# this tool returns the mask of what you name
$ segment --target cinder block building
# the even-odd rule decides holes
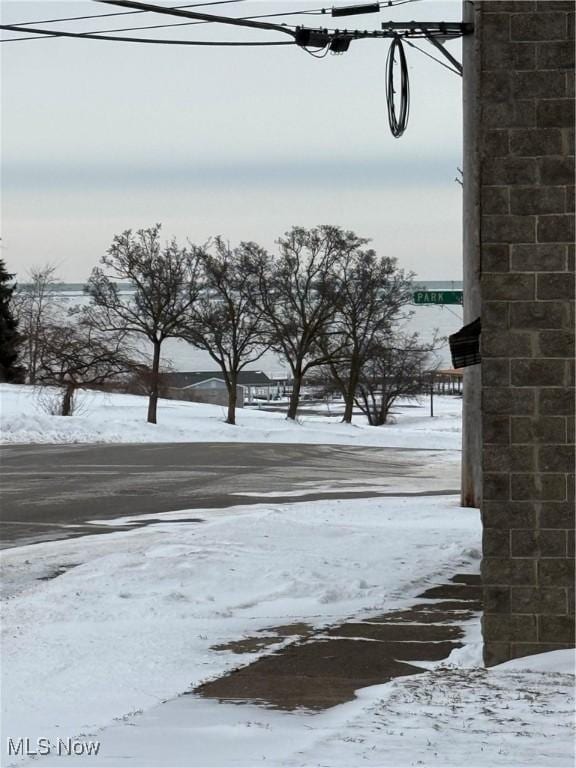
[[[464,436],[481,457],[481,511],[484,529],[482,573],[485,607],[483,622],[485,661],[489,665],[527,654],[569,647],[574,644],[574,530],[575,508],[574,469],[574,113],[574,2],[479,0],[464,3],[466,20],[474,22],[474,33],[464,40],[465,169],[465,290],[468,294],[468,319],[482,317],[481,365],[467,373],[468,397],[478,405],[478,422]]]

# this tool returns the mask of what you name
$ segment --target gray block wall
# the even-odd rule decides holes
[[[483,575],[485,606],[483,625],[485,661],[488,665],[536,652],[569,647],[574,644],[574,228],[574,2],[517,2],[485,0],[473,3],[475,66],[466,75],[474,78],[476,125],[474,156],[478,202],[482,344],[481,387],[482,415],[482,463]]]

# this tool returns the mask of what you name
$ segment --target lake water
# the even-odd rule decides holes
[[[414,314],[406,325],[406,330],[419,333],[423,340],[427,341],[432,338],[436,329],[440,337],[446,337],[460,329],[463,323],[462,307],[458,305],[446,306],[429,305],[421,306],[410,307]],[[170,365],[175,371],[197,371],[216,370],[217,366],[207,353],[196,349],[186,342],[170,339],[164,343],[162,350],[163,363]],[[267,352],[257,362],[249,366],[249,369],[263,371],[270,376],[281,377],[288,376],[288,368],[285,362],[275,354]],[[75,305],[86,305],[89,300],[83,293],[82,285],[62,283],[58,288],[58,296],[64,307],[71,307]],[[462,281],[420,281],[417,286],[430,291],[451,290],[462,290]],[[447,340],[435,355],[441,367],[452,368]]]

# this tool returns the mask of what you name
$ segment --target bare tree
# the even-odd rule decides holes
[[[135,234],[130,230],[116,236],[106,255],[101,258],[102,267],[94,267],[86,289],[92,300],[92,321],[102,330],[112,333],[122,332],[144,336],[152,343],[151,380],[147,421],[157,423],[157,403],[159,395],[159,374],[162,343],[168,338],[182,336],[190,310],[198,295],[197,273],[199,249],[194,246],[181,248],[174,239],[163,245],[160,240],[160,224],[150,228],[138,230]],[[121,297],[117,281],[128,281],[134,289],[133,296]]]
[[[104,333],[85,320],[78,322],[70,322],[66,325],[43,325],[41,331],[42,336],[37,363],[36,378],[37,383],[59,387],[62,391],[59,411],[62,416],[72,415],[74,406],[74,395],[79,388],[103,384],[120,375],[130,372],[136,363],[128,351],[126,333],[119,331]]]
[[[257,285],[253,264],[264,256],[264,250],[253,242],[243,242],[236,248],[232,248],[220,237],[216,237],[211,251],[205,250],[200,253],[200,260],[202,276],[202,293],[191,309],[189,326],[185,338],[198,348],[206,351],[222,370],[228,393],[227,423],[235,424],[238,376],[242,369],[259,359],[267,348],[261,329],[261,313],[255,305],[253,299]]]
[[[324,225],[308,230],[296,226],[278,240],[279,254],[275,260],[262,253],[257,261],[258,288],[256,302],[262,314],[262,325],[271,348],[280,353],[286,358],[292,374],[292,390],[287,416],[291,420],[296,418],[303,378],[308,371],[327,362],[326,354],[318,345],[318,339],[329,334],[336,318],[341,284],[339,276],[341,266],[351,254],[367,242],[352,233],[335,226]]]
[[[374,250],[354,250],[343,267],[337,317],[329,335],[320,337],[319,342],[328,359],[331,376],[344,398],[345,406],[343,421],[348,423],[352,421],[353,409],[362,370],[372,351],[377,339],[388,333],[411,314],[405,310],[412,298],[412,274],[407,274],[397,266],[397,261],[393,258],[377,256]]]
[[[42,352],[41,346],[46,336],[45,330],[51,325],[55,324],[58,319],[62,320],[64,316],[64,311],[57,298],[56,289],[61,282],[56,273],[56,266],[52,264],[46,264],[42,266],[31,267],[27,275],[27,282],[19,286],[13,297],[14,311],[18,319],[18,326],[21,339],[22,360],[27,370],[27,382],[33,385],[36,381],[39,362]]]
[[[358,386],[356,401],[358,406],[367,417],[370,425],[379,426],[386,423],[392,406],[399,397],[416,397],[423,392],[425,383],[430,373],[430,354],[434,348],[434,342],[426,344],[421,341],[417,334],[408,335],[396,334],[385,334],[375,340],[363,367]]]

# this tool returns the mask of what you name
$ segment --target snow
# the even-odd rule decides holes
[[[573,676],[566,651],[520,660],[487,670],[480,666],[478,621],[467,625],[469,644],[423,674],[359,691],[355,700],[322,713],[273,711],[249,705],[222,704],[179,694],[286,643],[243,656],[210,648],[280,624],[303,620],[318,629],[342,620],[409,606],[425,587],[458,571],[477,572],[480,535],[479,511],[459,508],[455,497],[433,497],[319,501],[279,505],[270,504],[162,515],[149,527],[7,550],[2,557],[10,593],[3,609],[3,729],[5,737],[96,739],[102,743],[98,756],[72,757],[53,754],[40,758],[39,765],[145,768],[149,766],[357,766],[439,765],[444,766],[570,766],[572,749]],[[4,758],[3,766],[22,764],[20,758]],[[62,575],[41,582],[37,578],[60,570]],[[183,522],[192,516],[205,520],[201,523]]]
[[[183,697],[156,708],[106,730],[101,755],[78,764],[100,768],[178,766],[193,768],[272,765],[277,766],[314,766],[348,768],[363,765],[394,768],[402,766],[436,766],[459,768],[573,766],[572,726],[574,701],[573,676],[551,664],[549,672],[503,672],[498,668],[465,670],[440,666],[434,671],[361,690],[356,700],[317,715],[305,712],[283,713],[247,705],[239,706]],[[56,760],[49,760],[46,765],[62,765]]]
[[[512,660],[499,665],[493,669],[496,671],[501,671],[505,672],[512,671],[548,672],[570,674],[575,675],[576,657],[576,649],[564,649],[543,654],[539,654]]]
[[[458,569],[476,570],[480,525],[477,510],[459,508],[453,496],[418,499],[364,499],[237,507],[232,510],[195,510],[187,515],[205,519],[203,523],[178,522],[160,514],[160,522],[144,528],[6,550],[1,557],[12,595],[3,605],[3,674],[4,734],[54,738],[94,732],[133,712],[148,709],[238,665],[238,655],[211,651],[210,646],[253,635],[255,631],[299,620],[321,627],[352,616],[357,617],[407,605],[432,579],[450,576]],[[40,581],[31,578],[64,567],[68,569],[55,579]],[[246,655],[242,664],[257,656]]]
[[[160,442],[250,442],[335,444],[432,449],[461,450],[461,401],[460,397],[438,396],[434,398],[435,417],[430,419],[428,397],[419,403],[403,401],[395,408],[394,423],[380,427],[369,427],[364,417],[357,417],[352,425],[342,424],[340,415],[331,408],[332,415],[303,416],[295,423],[286,420],[283,414],[245,408],[237,410],[237,426],[225,424],[225,409],[219,406],[171,400],[159,400],[158,423],[154,425],[146,423],[147,401],[146,397],[85,391],[78,396],[78,412],[69,418],[45,413],[46,391],[39,392],[30,386],[0,384],[0,413],[1,441],[6,444],[51,443],[133,443]]]
[[[344,621],[409,607],[426,587],[462,572],[479,572],[481,526],[478,510],[460,508],[455,496],[390,497],[277,504],[271,491],[262,504],[220,509],[195,510],[103,520],[113,532],[5,550],[2,554],[2,766],[137,768],[296,766],[444,766],[458,768],[573,766],[574,654],[565,650],[517,660],[486,670],[482,665],[480,621],[464,623],[465,643],[441,663],[418,664],[427,672],[358,691],[354,700],[323,712],[281,712],[247,704],[239,706],[181,694],[295,640],[289,638],[243,656],[211,647],[250,637],[280,624],[305,622],[317,629]],[[392,426],[340,425],[338,415],[304,416],[298,424],[287,423],[281,414],[241,409],[238,428],[223,424],[223,408],[161,400],[158,425],[145,424],[146,400],[140,397],[85,393],[81,410],[70,419],[43,413],[32,388],[0,385],[3,443],[161,442],[176,441],[323,443],[430,449],[435,473],[455,460],[460,444],[460,399],[435,397],[435,419],[429,417],[428,404],[400,403]],[[28,738],[33,750],[40,739],[100,742],[99,754],[71,756],[65,753],[31,757],[7,755],[8,739]],[[131,528],[131,523],[147,517],[147,527]]]

